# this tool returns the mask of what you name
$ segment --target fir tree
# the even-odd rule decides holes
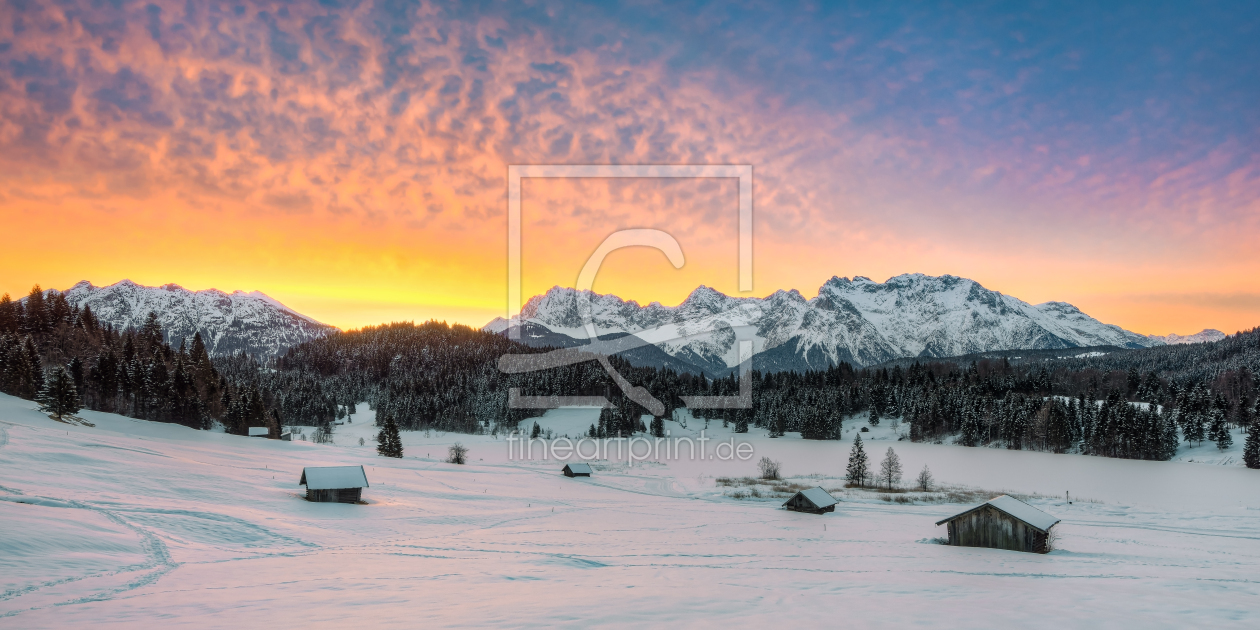
[[[145,322],[141,329],[140,336],[152,347],[156,347],[162,345],[164,338],[159,316],[156,312],[150,311],[148,314]]]
[[[975,446],[979,436],[979,423],[974,409],[968,409],[964,414],[962,419],[960,435],[958,442],[965,446]]]
[[[1246,466],[1252,469],[1260,469],[1260,428],[1253,424],[1247,435],[1243,451],[1243,459]]]
[[[40,406],[40,410],[53,415],[60,422],[65,415],[72,415],[80,410],[80,403],[78,393],[71,378],[62,367],[56,367],[51,370],[46,379],[43,387],[36,399]]]
[[[1176,419],[1177,409],[1173,409],[1161,414],[1161,422],[1163,423],[1164,437],[1162,442],[1163,450],[1161,460],[1167,461],[1175,457],[1177,449],[1180,443],[1180,437],[1178,433],[1178,425]]]
[[[378,444],[377,451],[379,455],[387,457],[399,458],[403,457],[403,450],[399,433],[399,428],[392,416],[386,415],[384,424],[380,430],[377,437]]]
[[[1230,429],[1228,425],[1225,421],[1223,412],[1218,408],[1214,408],[1211,413],[1210,433],[1212,440],[1216,443],[1219,450],[1225,450],[1232,446],[1232,437]]]
[[[530,434],[530,439],[536,439],[540,436],[541,430],[539,424],[536,422],[534,422]]]
[[[67,367],[68,373],[74,383],[77,390],[82,390],[84,383],[84,379],[85,373],[83,364],[79,357],[73,357]]]
[[[7,334],[17,334],[19,330],[19,317],[17,307],[8,293],[4,293],[0,300],[0,335]]]
[[[664,437],[664,422],[662,417],[653,417],[650,428],[651,436],[659,438]]]
[[[1204,415],[1199,409],[1191,409],[1182,414],[1183,425],[1182,430],[1186,440],[1192,444],[1196,443],[1201,444],[1207,436],[1206,425]]]
[[[41,359],[32,339],[28,334],[24,340],[19,356],[16,361],[17,365],[17,380],[16,395],[28,399],[34,399],[38,394],[44,383],[45,379]]]
[[[889,447],[885,457],[880,466],[879,480],[885,484],[888,490],[891,490],[894,484],[898,483],[901,479],[902,473],[902,466],[898,457],[892,447]]]
[[[868,461],[862,443],[860,433],[855,436],[846,471],[846,476],[849,484],[859,486],[864,486],[869,475]]]

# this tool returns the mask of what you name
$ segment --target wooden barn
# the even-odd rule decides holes
[[[583,463],[570,463],[565,466],[562,471],[564,475],[571,478],[581,476],[590,477],[592,474],[592,470],[589,464]]]
[[[819,514],[833,512],[838,501],[820,486],[799,491],[781,506],[789,510]]]
[[[304,468],[299,484],[307,486],[306,500],[316,502],[358,503],[361,499],[362,489],[369,486],[363,467],[359,466],[310,467]]]
[[[948,523],[948,544],[956,546],[983,547],[1038,553],[1049,552],[1048,542],[1051,529],[1061,520],[1019,500],[1005,494],[936,523],[936,526]]]

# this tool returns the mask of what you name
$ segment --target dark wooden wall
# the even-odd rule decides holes
[[[356,503],[361,500],[361,488],[319,490],[312,490],[308,488],[306,495],[307,500],[315,502],[331,502]]]
[[[984,547],[1039,553],[1046,553],[1047,535],[996,509],[987,506],[952,520],[948,523],[949,544],[957,546]]]

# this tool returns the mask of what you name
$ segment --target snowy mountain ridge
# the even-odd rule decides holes
[[[989,289],[972,280],[948,275],[903,274],[879,284],[866,277],[834,277],[823,284],[815,298],[807,299],[795,290],[780,290],[764,298],[732,297],[702,285],[676,307],[667,307],[655,302],[645,306],[613,296],[587,292],[597,335],[631,334],[640,337],[676,359],[683,360],[710,374],[726,371],[738,364],[737,328],[750,326],[757,369],[816,369],[843,362],[864,366],[904,357],[943,357],[1006,349],[1050,349],[1110,345],[1131,348],[1157,346],[1165,342],[1100,322],[1063,301],[1034,305]],[[557,334],[580,341],[588,338],[578,311],[579,291],[557,286],[529,300],[518,317],[507,320],[498,317],[483,329],[504,334],[512,326],[521,326],[526,344],[536,339],[536,345],[556,345]]]
[[[1214,329],[1204,329],[1203,331],[1190,335],[1183,336],[1175,333],[1161,336],[1157,335],[1150,335],[1149,338],[1160,341],[1168,345],[1200,343],[1215,342],[1224,339],[1227,335],[1221,331]]]
[[[151,311],[157,313],[167,341],[177,347],[183,339],[190,343],[195,333],[200,332],[209,352],[214,356],[241,352],[263,355],[278,355],[291,346],[319,337],[337,329],[298,313],[259,291],[226,293],[215,289],[192,291],[175,284],[151,287],[123,280],[109,286],[97,287],[87,281],[81,281],[62,293],[70,304],[82,308],[89,305],[98,321],[119,328],[140,328]]]

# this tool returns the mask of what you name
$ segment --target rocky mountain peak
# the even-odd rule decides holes
[[[120,329],[141,327],[150,312],[157,313],[167,341],[177,347],[181,341],[190,341],[199,331],[211,354],[221,355],[242,352],[260,355],[278,355],[293,345],[322,336],[337,329],[296,312],[261,292],[236,291],[229,295],[216,289],[192,291],[173,283],[149,288],[126,279],[105,287],[98,287],[85,280],[77,283],[64,292],[67,301],[80,308],[90,306],[98,321]]]

